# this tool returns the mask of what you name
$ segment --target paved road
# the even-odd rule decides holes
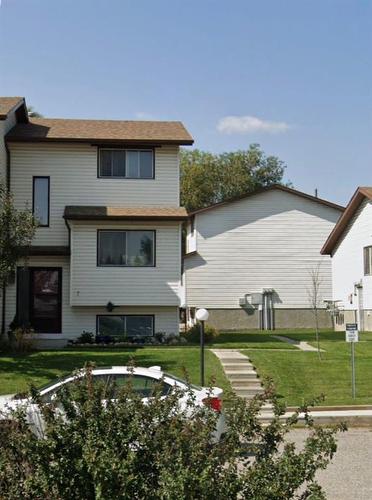
[[[328,500],[372,500],[372,428],[350,428],[347,432],[339,434],[338,439],[338,449],[332,462],[326,470],[319,473],[318,478],[319,482],[323,487],[327,495]],[[298,445],[302,442],[306,434],[305,430],[297,429],[290,432],[290,439]]]

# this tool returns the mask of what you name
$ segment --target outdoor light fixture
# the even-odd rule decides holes
[[[202,321],[207,321],[209,317],[209,313],[206,309],[202,308],[200,309],[198,309],[196,313],[196,319],[199,321],[204,322]]]
[[[201,382],[201,386],[204,386],[204,374],[205,370],[204,369],[205,364],[204,347],[204,322],[208,320],[209,316],[209,313],[206,309],[202,308],[197,310],[195,316],[196,318],[200,323],[200,368]]]
[[[115,306],[114,305],[111,301],[109,301],[106,306],[106,308],[108,312],[112,312],[113,311]]]

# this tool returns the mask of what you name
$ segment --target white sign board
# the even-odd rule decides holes
[[[357,342],[359,341],[359,337],[358,326],[356,323],[347,323],[346,326],[346,342]]]

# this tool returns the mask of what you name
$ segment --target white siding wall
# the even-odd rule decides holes
[[[39,228],[33,242],[34,245],[68,245],[68,233],[62,216],[66,205],[131,206],[179,206],[179,168],[178,147],[170,146],[157,148],[155,158],[155,179],[144,180],[124,179],[97,179],[97,148],[89,145],[74,144],[12,143],[10,147],[11,153],[11,188],[14,193],[16,205],[22,209],[27,201],[32,207],[32,176],[51,176],[50,211],[50,228]]]
[[[295,195],[277,190],[273,190],[229,204],[196,215],[196,234],[198,254],[185,259],[187,305],[214,308],[239,308],[239,298],[250,292],[260,291],[264,288],[273,288],[277,294],[275,308],[309,308],[309,303],[307,290],[310,286],[309,270],[321,262],[322,284],[321,293],[324,298],[329,298],[332,293],[331,270],[331,259],[320,255],[320,249],[340,215],[340,211],[300,197]]]
[[[80,223],[75,221],[71,226],[71,269],[72,273],[71,284],[71,305],[105,305],[109,301],[119,305],[179,305],[180,301],[179,294],[181,266],[180,258],[181,252],[181,224],[163,222],[148,224],[118,223],[114,224]],[[97,229],[148,229],[156,231],[156,266],[139,268],[111,267],[97,267]]]
[[[356,310],[358,306],[357,297],[353,297],[352,305],[349,300],[349,296],[354,293],[354,284],[362,280],[363,287],[363,303],[364,309],[372,309],[372,276],[364,276],[363,248],[372,244],[372,202],[366,201],[361,205],[348,225],[332,257],[333,281],[333,296],[334,300],[341,300],[346,310]]]
[[[108,314],[104,307],[70,307],[70,266],[68,257],[30,257],[28,266],[43,266],[62,267],[62,293],[63,297],[62,302],[62,335],[58,334],[39,334],[38,338],[43,339],[65,340],[79,336],[83,330],[90,331],[95,333],[96,329],[96,314]],[[155,331],[164,331],[168,333],[177,333],[179,328],[178,313],[178,307],[168,307],[151,306],[143,307],[134,307],[117,307],[112,314],[155,314]],[[12,285],[8,287],[7,298],[7,315],[6,320],[8,325],[14,317],[16,310],[16,286]]]

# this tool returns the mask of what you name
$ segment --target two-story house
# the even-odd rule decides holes
[[[26,269],[19,265],[15,282],[6,289],[2,314],[6,328],[16,315],[20,321],[29,321],[41,340],[64,344],[67,340],[79,336],[84,330],[103,334],[132,336],[151,335],[158,331],[178,333],[181,284],[181,248],[182,224],[187,218],[186,210],[179,205],[179,146],[193,144],[193,139],[180,122],[124,121],[27,118],[24,98],[8,102],[0,99],[4,103],[2,141],[1,170],[14,196],[16,207],[23,208],[28,203],[39,223]]]

